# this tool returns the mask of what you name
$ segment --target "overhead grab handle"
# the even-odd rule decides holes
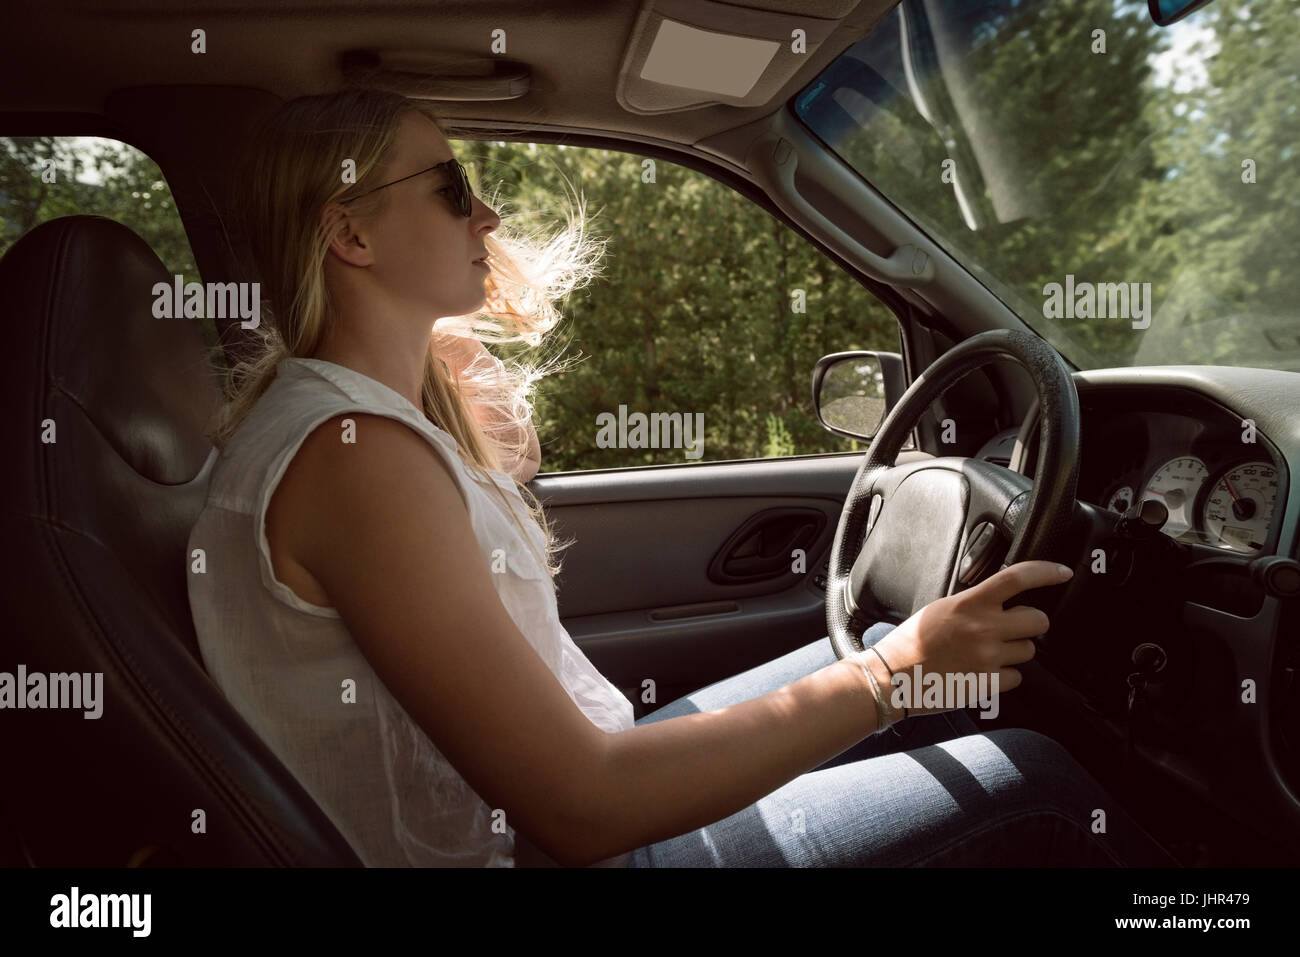
[[[418,99],[465,102],[510,100],[524,96],[530,90],[530,74],[526,65],[497,60],[485,60],[450,62],[444,57],[419,53],[353,50],[342,53],[339,63],[342,74],[347,82],[398,93]]]
[[[913,244],[900,245],[887,258],[875,253],[830,220],[806,200],[796,187],[795,176],[798,165],[797,152],[785,138],[777,137],[774,143],[770,140],[759,140],[750,166],[770,196],[842,256],[851,262],[857,263],[868,276],[881,282],[908,287],[922,287],[932,282],[935,276],[934,260],[924,250]]]

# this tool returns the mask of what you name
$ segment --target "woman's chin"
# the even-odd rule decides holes
[[[484,310],[488,297],[482,289],[476,291],[471,290],[465,298],[456,302],[445,302],[438,312],[439,319],[435,320],[435,325],[441,324],[444,332],[450,326],[458,324],[453,321],[461,317],[474,315]]]

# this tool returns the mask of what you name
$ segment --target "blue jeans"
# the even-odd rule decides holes
[[[698,830],[634,850],[632,867],[947,866],[1178,866],[1057,742],[1027,729],[982,730],[965,710],[908,718],[864,740],[822,766],[787,783],[744,810]],[[758,697],[836,661],[828,637],[772,661],[677,700],[638,720],[640,725],[719,708]],[[863,634],[864,645],[874,644],[894,628],[888,623],[877,623]]]

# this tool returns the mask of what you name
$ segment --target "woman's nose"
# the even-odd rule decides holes
[[[489,232],[501,224],[499,215],[476,195],[473,195],[472,202],[473,215],[471,221],[475,230],[484,229]]]

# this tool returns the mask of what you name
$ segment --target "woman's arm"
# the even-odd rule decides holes
[[[870,680],[854,660],[846,658],[742,704],[605,733],[585,716],[515,623],[501,601],[450,466],[410,425],[380,416],[349,413],[324,423],[301,445],[277,491],[291,555],[317,580],[381,680],[482,799],[556,862],[581,866],[702,827],[742,810],[790,780],[827,762],[878,728]],[[1035,653],[1029,637],[1048,631],[1046,614],[1023,605],[1004,611],[1003,602],[1024,591],[1062,581],[1053,562],[1017,563],[964,592],[933,602],[883,638],[881,654],[904,674],[914,665],[948,676],[993,671],[1005,692],[1020,684],[1020,673],[1007,665],[1027,662]],[[883,663],[870,654],[865,663],[882,689],[891,681]],[[340,424],[353,418],[363,443],[340,443]]]
[[[475,339],[443,334],[435,338],[435,351],[446,362],[453,376],[461,378],[471,366],[487,357],[487,361],[500,365],[500,361],[493,356],[481,342]],[[540,444],[535,428],[530,420],[527,424],[527,445],[522,458],[516,457],[503,463],[503,469],[521,483],[527,483],[536,475],[540,467]],[[480,424],[487,428],[504,424],[505,418],[499,409],[475,403],[472,407]]]
[[[611,735],[592,723],[553,674],[503,606],[449,465],[410,425],[383,417],[348,412],[362,441],[339,442],[341,415],[315,429],[295,455],[274,497],[292,556],[318,581],[379,678],[481,798],[550,857],[564,865],[588,865],[641,845],[707,825],[747,806],[804,771],[829,760],[875,730],[876,710],[867,679],[852,661],[838,662],[770,694],[734,707],[671,719]]]

